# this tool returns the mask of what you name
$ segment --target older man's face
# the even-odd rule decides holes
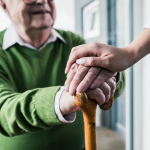
[[[18,27],[18,26],[25,29],[26,30],[35,29],[43,29],[48,28],[53,26],[55,20],[56,14],[54,2],[54,0],[38,0],[34,3],[29,5],[30,4],[26,4],[24,0],[5,0],[6,5],[7,9],[7,12],[9,16],[13,23],[14,24]]]

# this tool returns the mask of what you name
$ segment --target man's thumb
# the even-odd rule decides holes
[[[104,67],[104,65],[105,65],[102,57],[82,57],[84,58],[77,59],[76,62],[78,64],[86,66],[95,66]]]

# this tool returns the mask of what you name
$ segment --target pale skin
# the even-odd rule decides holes
[[[26,43],[30,44],[38,49],[39,48],[45,43],[50,35],[55,21],[56,15],[56,11],[55,7],[54,0],[38,0],[33,3],[29,5],[29,4],[25,3],[25,0],[0,0],[0,3],[5,12],[6,12],[11,20],[12,23],[18,34]],[[84,91],[86,91],[88,97],[95,100],[100,105],[101,105],[109,100],[114,94],[116,87],[115,77],[116,73],[108,71],[109,77],[109,79],[105,81],[103,78],[103,84],[98,84],[99,87],[92,90],[93,89],[88,89],[89,84]],[[75,105],[75,103],[73,97],[68,93],[66,92],[67,88],[62,94],[60,101],[60,109],[63,115],[71,113],[76,111],[80,109]],[[87,70],[92,70],[96,68],[92,67],[86,67],[80,66],[76,64],[77,68],[76,66],[77,76],[81,76],[83,72],[77,71],[79,67],[80,68],[84,68],[88,71],[84,74],[83,78],[87,76],[91,76],[89,71]],[[92,83],[96,78],[100,76],[101,72],[100,73],[101,68],[97,67],[97,76],[91,77],[93,78],[88,79],[89,83],[93,84]],[[71,70],[69,76],[68,74],[68,79],[70,79],[70,74],[75,70]],[[80,81],[81,79],[82,78],[77,79]],[[74,93],[77,89],[73,89],[75,90]]]
[[[97,66],[105,68],[113,72],[123,71],[124,70],[130,67],[145,56],[150,53],[150,30],[148,29],[144,29],[140,35],[127,47],[123,48],[119,48],[104,44],[97,42],[93,42],[95,43],[81,45],[73,48],[70,55],[65,72],[68,73],[71,67],[71,66],[76,60],[81,58],[82,60],[79,61],[79,64],[81,64],[84,66]]]
[[[89,88],[92,82],[93,84],[95,80],[96,81],[99,81],[99,74],[98,72],[102,69],[98,67],[87,67],[79,65],[75,63],[71,68],[67,76],[67,79],[65,84],[69,86],[72,86],[67,83],[67,82],[72,81],[75,86],[73,91],[76,91],[76,87],[78,92],[78,87],[77,89],[78,84],[80,85],[79,88],[83,88],[88,97],[96,101],[99,106],[108,101],[114,95],[116,88],[116,73],[111,75],[114,77],[111,77],[101,84],[100,85],[97,83],[99,82],[95,83],[100,86],[97,87],[99,88],[89,89],[91,88],[86,89],[86,87],[83,87],[81,86],[87,84]],[[63,115],[68,113],[69,112],[74,112],[80,109],[75,105],[74,101],[74,97],[69,95],[70,92],[69,87],[66,87],[66,88],[62,95],[60,104],[61,103],[64,103],[64,109],[62,110],[61,111]],[[80,80],[82,80],[81,84],[79,84]],[[70,97],[70,98],[66,100],[66,97]],[[73,95],[73,93],[70,94]],[[66,101],[68,103],[65,103]],[[69,105],[70,107],[67,106]],[[69,93],[68,92],[69,90]]]
[[[103,78],[97,83],[101,84],[101,82],[107,80],[109,77],[110,73],[122,71],[130,67],[145,56],[150,53],[150,30],[148,29],[144,29],[140,35],[127,47],[123,48],[119,48],[104,44],[97,42],[93,42],[95,43],[81,45],[73,48],[72,49],[67,65],[65,72],[68,73],[72,66],[74,62],[76,62],[81,65],[86,67],[93,66],[100,67],[108,69],[107,71],[110,70],[110,72],[105,73],[104,80]],[[71,79],[70,81],[69,77],[66,82],[69,86],[70,90],[74,89],[72,88],[77,87],[78,91],[82,92],[86,86],[86,89],[89,85],[89,84],[85,82],[83,83],[82,79],[78,78],[78,82],[79,83],[74,83],[74,80],[77,80],[76,76]],[[99,85],[95,82],[94,81],[90,87],[91,88],[97,88]],[[108,74],[109,74],[109,75],[105,75]]]

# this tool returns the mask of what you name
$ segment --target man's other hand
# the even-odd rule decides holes
[[[93,89],[88,89],[86,92],[87,96],[91,99],[95,100],[100,107],[103,103],[104,103],[108,102],[113,96],[116,90],[116,78],[114,77],[112,77],[110,78],[101,84],[99,88]]]

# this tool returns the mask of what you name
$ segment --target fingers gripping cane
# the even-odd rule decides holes
[[[95,125],[96,121],[96,108],[97,104],[94,100],[90,100],[85,93],[79,93],[77,92],[75,96],[74,95],[76,105],[82,110],[84,119],[84,124],[85,140],[85,149],[88,150],[94,150],[98,149],[96,147],[96,129]],[[106,103],[105,103],[99,107],[103,110],[107,110],[110,109],[113,103],[114,98],[113,97]]]

